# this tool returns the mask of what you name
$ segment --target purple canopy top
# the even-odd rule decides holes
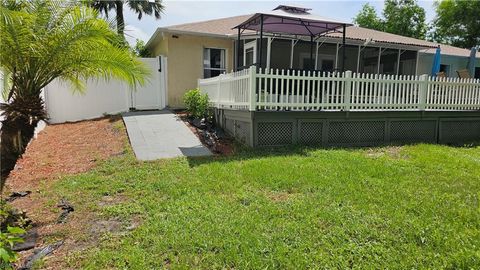
[[[233,28],[245,29],[257,31],[261,31],[261,19],[263,16],[263,32],[307,36],[320,36],[332,32],[341,32],[338,30],[344,26],[351,26],[351,23],[344,22],[315,15],[310,13],[308,8],[295,7],[291,6],[280,5],[272,11],[268,12],[257,13],[255,14],[244,22]]]

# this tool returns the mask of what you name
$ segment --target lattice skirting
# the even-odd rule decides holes
[[[480,142],[480,113],[474,114],[469,114],[464,117],[449,117],[450,114],[432,114],[424,115],[408,113],[396,113],[392,116],[388,114],[358,114],[353,117],[340,117],[336,114],[315,114],[313,118],[310,112],[287,113],[277,112],[266,113],[256,112],[247,117],[244,112],[231,111],[227,113],[216,113],[216,117],[222,118],[218,121],[225,130],[240,142],[253,147],[279,146],[295,144],[308,145],[315,145],[327,147],[334,146],[372,146],[390,144],[427,143],[465,144],[475,142]]]

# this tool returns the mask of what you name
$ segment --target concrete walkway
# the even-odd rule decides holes
[[[130,142],[136,156],[140,160],[152,160],[166,158],[170,158],[182,156],[204,156],[211,155],[209,149],[202,145],[198,138],[185,124],[182,120],[178,119],[176,115],[171,112],[166,110],[154,111],[130,112],[123,114],[123,119],[126,126]]]

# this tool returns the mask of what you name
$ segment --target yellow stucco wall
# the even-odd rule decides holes
[[[168,61],[167,68],[168,105],[173,108],[180,108],[185,107],[182,100],[185,92],[190,89],[197,88],[197,78],[203,78],[203,48],[221,48],[226,50],[226,66],[228,71],[233,69],[233,39],[189,35],[164,33],[162,37],[155,41],[155,46],[152,46],[152,50],[155,56],[162,55],[166,56]]]

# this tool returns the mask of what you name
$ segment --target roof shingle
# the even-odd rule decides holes
[[[160,28],[161,31],[181,32],[214,35],[222,37],[235,37],[237,34],[237,29],[232,28],[240,24],[252,16],[253,14],[248,15],[245,15],[223,18],[204,21],[182,24],[169,26]],[[429,47],[431,48],[423,50],[423,52],[430,53],[435,53],[435,47],[439,44],[432,42],[379,31],[356,26],[347,27],[346,35],[347,39],[364,41],[371,39],[376,42],[414,46]],[[448,45],[440,44],[443,55],[463,56],[468,57],[470,54],[470,50],[456,47]],[[326,36],[334,38],[341,38],[341,33],[333,33]],[[477,53],[477,58],[480,58],[480,52]]]

